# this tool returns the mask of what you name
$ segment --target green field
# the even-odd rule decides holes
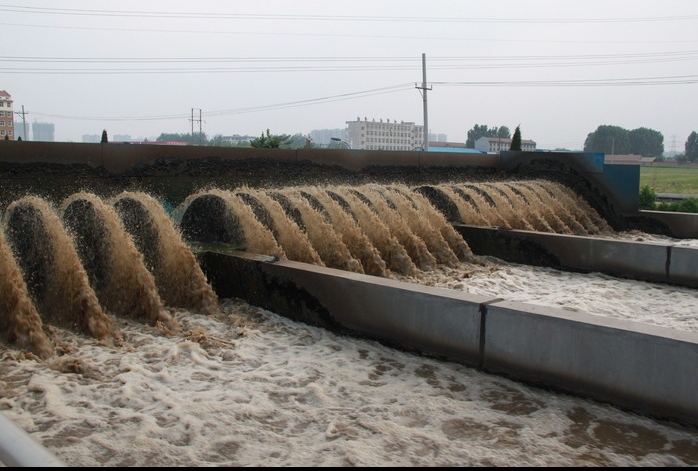
[[[685,194],[698,195],[698,167],[682,167],[678,168],[668,167],[641,167],[640,188],[648,186],[657,193]]]

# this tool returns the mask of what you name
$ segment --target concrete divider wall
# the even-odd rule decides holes
[[[201,266],[220,298],[235,297],[293,319],[361,337],[377,340],[394,347],[456,361],[517,379],[608,402],[621,407],[691,425],[698,425],[698,334],[663,328],[587,314],[505,301],[499,299],[422,286],[251,254],[204,251],[197,254]]]
[[[438,288],[415,286],[387,279],[357,274],[284,260],[274,260],[268,257],[239,253],[233,256],[204,252],[198,255],[200,263],[217,293],[222,298],[236,297],[290,318],[338,331],[350,333],[407,349],[460,361],[474,366],[479,362],[481,305],[498,300],[492,297],[477,296]]]
[[[464,238],[476,255],[488,255],[512,262],[585,272],[597,272],[625,278],[673,284],[690,287],[698,287],[698,248],[679,247],[668,244],[650,243],[526,231],[459,225],[455,225],[456,229]]]
[[[550,386],[574,393],[588,396],[659,417],[670,418],[687,423],[698,424],[698,334],[673,330],[582,313],[570,313],[562,310],[509,302],[501,302],[487,306],[483,368],[487,371]]]

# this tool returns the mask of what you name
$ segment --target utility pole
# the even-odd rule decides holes
[[[30,113],[24,111],[24,105],[22,105],[22,113],[15,111],[15,113],[22,116],[23,126],[23,132],[24,140],[29,140],[27,139],[26,128],[26,121],[25,116]]]
[[[429,151],[429,138],[428,117],[427,94],[427,90],[431,90],[431,87],[427,87],[426,70],[426,56],[424,52],[422,56],[423,82],[421,87],[415,85],[422,95],[423,99],[424,127],[423,147],[423,151]]]
[[[202,144],[202,110],[198,108],[199,114],[199,118],[197,119],[194,118],[194,114],[195,108],[192,108],[191,111],[191,142],[193,146],[194,144],[194,122],[198,120],[199,126],[199,144]]]

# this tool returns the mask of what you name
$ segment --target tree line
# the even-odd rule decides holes
[[[610,155],[620,155],[631,154],[662,159],[664,152],[664,138],[661,132],[643,127],[631,130],[625,129],[619,126],[609,125],[599,125],[596,130],[588,134],[585,141],[583,151],[593,153],[602,153]],[[474,149],[476,140],[482,137],[511,138],[508,126],[492,126],[476,124],[467,132],[466,147]],[[675,156],[678,161],[698,162],[698,134],[694,130],[688,137],[685,143],[685,153]],[[520,140],[520,130],[517,125],[519,135],[514,137]]]

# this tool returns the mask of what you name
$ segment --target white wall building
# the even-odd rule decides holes
[[[377,121],[357,118],[357,121],[347,121],[347,139],[352,149],[375,150],[390,150],[411,151],[422,147],[424,142],[423,127],[412,122],[400,122],[381,119]]]
[[[341,141],[346,141],[348,136],[347,135],[347,129],[334,128],[336,129],[315,129],[310,132],[310,137],[315,145],[322,147],[329,147],[333,142],[333,138],[338,139]]]
[[[474,149],[487,153],[498,153],[502,151],[509,151],[513,140],[509,138],[487,137],[481,137],[475,141]],[[521,145],[521,151],[534,151],[536,148],[536,142],[531,140],[522,140]]]

